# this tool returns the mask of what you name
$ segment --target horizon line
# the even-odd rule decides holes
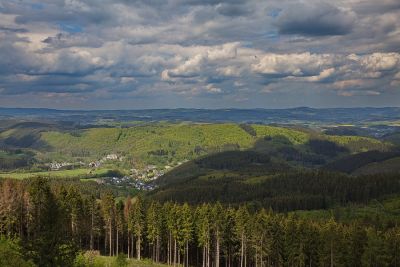
[[[96,111],[149,111],[154,110],[152,111],[161,110],[209,110],[213,111],[230,110],[282,110],[305,109],[323,110],[336,109],[381,109],[396,108],[400,108],[400,106],[384,106],[380,107],[372,106],[347,107],[322,107],[300,106],[293,107],[273,108],[258,107],[252,108],[238,108],[230,107],[222,108],[224,107],[218,108],[203,108],[187,107],[165,108],[151,108],[129,109],[67,109],[63,108],[59,109],[55,108],[37,107],[1,107],[0,105],[0,110],[3,109],[33,110],[63,111],[71,112],[76,111],[83,111],[87,112]]]

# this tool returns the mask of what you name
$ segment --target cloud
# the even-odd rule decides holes
[[[395,69],[399,64],[400,60],[400,55],[397,53],[373,53],[373,54],[362,57],[360,61],[361,65],[367,69],[367,70],[376,72],[387,71],[391,71]]]
[[[59,48],[78,47],[99,47],[103,44],[102,40],[93,36],[88,35],[84,34],[74,34],[62,33],[58,33],[54,36],[50,36],[44,39],[42,42],[48,45],[52,48],[61,49]]]
[[[313,76],[319,74],[326,67],[332,65],[333,61],[332,55],[326,54],[313,54],[306,52],[307,53],[291,54],[274,54],[270,53],[266,54],[260,59],[258,63],[252,65],[252,69],[254,72],[266,75],[278,77],[293,76]]]
[[[262,106],[275,107],[313,104],[311,94],[316,102],[336,95],[362,96],[390,103],[400,96],[398,92],[400,67],[400,7],[397,0],[370,1],[342,0],[332,2],[317,0],[270,1],[242,0],[164,0],[106,0],[102,1],[84,0],[0,1],[0,103],[26,103],[23,99],[25,94],[41,105],[54,105],[44,100],[62,97],[58,106],[77,104],[87,106],[131,107],[135,105],[162,106],[167,99],[171,106],[186,103],[196,106],[212,107],[238,105],[245,107]],[[362,105],[377,103],[372,100],[367,103],[357,98],[354,103]],[[342,105],[341,101],[335,100],[334,104]]]
[[[276,24],[280,33],[287,34],[295,34],[315,36],[334,35],[341,35],[348,34],[351,30],[355,21],[355,15],[348,11],[340,9],[330,4],[323,2],[312,3],[302,2],[295,2],[284,9],[278,16]]]
[[[242,16],[249,15],[252,11],[252,10],[249,6],[242,4],[222,3],[221,3],[216,6],[216,8],[217,12],[225,16],[234,17],[238,16]]]
[[[168,80],[175,77],[190,77],[199,76],[201,71],[206,64],[211,64],[216,61],[227,60],[232,59],[236,57],[236,50],[239,43],[228,43],[220,46],[210,47],[202,47],[198,48],[199,52],[186,60],[178,66],[174,68],[164,70],[161,75],[164,80]]]
[[[355,79],[351,80],[345,80],[337,81],[333,83],[333,87],[334,87],[341,90],[346,89],[352,88],[351,89],[359,87],[358,88],[364,87],[363,86],[368,82],[365,80],[358,79]]]

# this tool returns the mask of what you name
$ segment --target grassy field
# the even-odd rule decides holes
[[[59,178],[89,178],[102,177],[107,175],[109,169],[98,169],[94,170],[88,169],[75,169],[71,170],[50,171],[38,172],[14,172],[0,173],[0,178],[23,179],[32,178],[40,176],[42,177]]]
[[[164,267],[168,265],[163,264],[155,263],[148,259],[144,259],[140,261],[133,259],[128,259],[121,255],[117,258],[118,257],[101,256],[95,255],[91,255],[90,252],[85,252],[87,253],[82,254],[77,257],[77,265],[80,266],[106,267],[119,267],[123,266],[130,267]],[[181,266],[180,264],[176,266]]]
[[[128,260],[127,261],[128,265],[126,266],[131,267],[165,267],[168,265],[153,263],[152,261],[148,260],[144,260],[140,261],[134,259],[130,259]],[[114,267],[118,267],[118,265],[114,263],[115,261],[115,257],[111,257],[99,256],[99,261],[103,263],[104,264],[99,266],[109,267],[107,266]]]

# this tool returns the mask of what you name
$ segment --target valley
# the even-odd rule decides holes
[[[65,113],[47,112],[41,117],[27,117],[18,113],[7,117],[0,130],[0,212],[0,233],[22,238],[29,246],[5,243],[0,248],[7,249],[20,246],[20,251],[36,251],[47,242],[45,232],[59,236],[53,254],[32,259],[36,262],[58,260],[69,266],[87,266],[94,262],[101,266],[117,264],[124,266],[164,266],[159,264],[193,266],[201,266],[201,260],[218,261],[236,266],[247,257],[257,254],[257,258],[246,259],[253,265],[268,261],[271,265],[282,266],[287,262],[301,262],[297,255],[313,266],[322,266],[331,261],[341,264],[352,262],[357,266],[365,266],[371,260],[391,266],[396,260],[398,239],[394,238],[400,222],[400,173],[397,117],[391,124],[386,121],[348,125],[348,117],[339,122],[322,122],[288,124],[252,122],[252,111],[235,111],[242,121],[232,120],[229,115],[220,121],[197,121],[198,117],[188,120],[183,113],[176,112],[178,119],[159,121],[137,120],[132,124],[122,124],[89,114],[85,126],[65,122]],[[61,221],[47,221],[29,205],[37,205],[43,214],[59,214]],[[342,239],[334,249],[328,247],[330,238]],[[362,247],[352,255],[346,255],[346,249],[354,249],[354,244]],[[385,259],[375,258],[376,249],[385,251]],[[353,244],[347,243],[348,235],[361,238]],[[30,238],[34,234],[43,235],[43,243]],[[305,239],[305,233],[314,233],[314,238]],[[261,249],[258,242],[268,244],[268,248]],[[45,227],[32,228],[28,222]],[[375,248],[372,242],[378,242],[381,247]],[[137,259],[126,261],[125,257]],[[64,253],[66,258],[58,258]]]

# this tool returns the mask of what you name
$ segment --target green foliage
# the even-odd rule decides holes
[[[263,164],[247,165],[255,157],[251,156],[247,161],[245,156],[240,160],[235,157],[232,165],[229,157],[223,154],[220,161],[216,154],[208,158],[197,160],[167,174],[159,182],[160,187],[149,193],[149,196],[160,201],[174,200],[180,202],[188,202],[194,204],[219,201],[223,203],[236,204],[240,203],[251,202],[266,208],[270,207],[278,211],[286,211],[300,209],[325,209],[336,204],[345,204],[350,202],[365,203],[369,200],[396,193],[400,190],[398,176],[393,174],[382,175],[378,174],[355,177],[343,174],[323,171],[292,170],[273,161]],[[242,152],[229,152],[235,155]],[[221,170],[221,168],[232,168]]]
[[[124,202],[115,200],[115,196],[110,193],[103,195],[102,199],[97,200],[72,187],[67,188],[63,185],[51,188],[46,180],[40,179],[28,183],[25,188],[20,185],[27,182],[13,180],[12,184],[0,183],[1,192],[13,191],[13,187],[23,190],[22,195],[29,195],[29,209],[21,211],[21,216],[34,219],[21,222],[21,228],[30,230],[28,236],[14,228],[0,227],[5,235],[20,237],[27,246],[21,255],[36,262],[38,266],[159,266],[148,261],[132,260],[119,253],[129,252],[129,256],[150,257],[155,261],[160,260],[176,266],[184,262],[186,266],[200,266],[202,262],[212,265],[225,265],[230,261],[233,266],[262,266],[264,262],[274,266],[390,266],[397,264],[400,245],[400,230],[397,223],[382,221],[373,225],[361,220],[341,221],[330,216],[323,220],[291,214],[286,215],[260,209],[255,205],[240,205],[236,207],[207,203],[197,206],[167,202],[162,204],[144,200],[140,198],[128,199]],[[323,185],[317,188],[313,182],[303,185],[293,177],[287,176],[269,185],[277,190],[277,196],[283,196],[280,188],[295,188],[294,184],[304,187],[298,189],[304,192],[307,186],[324,194],[337,191],[344,196],[355,197],[345,187],[333,189]],[[104,242],[97,242],[97,251],[92,250],[76,256],[76,251],[69,241],[80,240],[77,244],[81,251],[88,250],[91,236],[97,232],[97,237]],[[311,176],[309,181],[330,180],[332,184],[337,184],[333,177]],[[14,213],[0,205],[0,211],[3,217],[12,217]],[[373,178],[363,178],[372,179],[377,189],[382,189],[382,185],[393,187],[384,181],[380,184]],[[97,208],[101,220],[96,220],[90,213]],[[384,205],[395,206],[399,203],[394,200]],[[296,181],[292,186],[288,181],[292,179]],[[99,256],[110,253],[110,257]],[[54,213],[49,217],[50,208]],[[126,243],[131,249],[127,251]],[[153,246],[153,250],[145,249]],[[360,187],[371,189],[364,185]]]
[[[385,173],[400,173],[400,157],[393,157],[395,158],[388,159],[383,161],[370,163],[359,168],[354,171],[353,170],[353,174],[358,175],[374,174]]]
[[[153,125],[119,129],[115,128],[95,128],[86,130],[78,138],[67,133],[55,132],[46,132],[42,134],[42,140],[46,142],[55,149],[56,153],[70,156],[80,151],[88,151],[90,158],[97,158],[108,153],[117,152],[131,156],[135,159],[146,163],[161,164],[166,164],[171,160],[179,161],[194,158],[197,152],[203,154],[223,149],[226,144],[237,144],[242,148],[250,148],[253,142],[252,138],[237,125],[233,124],[157,124]]]
[[[58,205],[54,195],[50,188],[48,180],[42,178],[38,178],[31,181],[27,189],[29,196],[30,209],[29,210],[29,223],[27,228],[28,234],[31,238],[24,240],[24,245],[30,258],[39,266],[56,266],[71,265],[75,257],[76,249],[72,243],[68,240],[64,240],[61,234],[61,225],[62,211]]]
[[[208,156],[195,161],[197,165],[202,168],[217,169],[228,169],[232,170],[234,169],[243,168],[248,165],[266,164],[270,163],[270,158],[268,155],[259,153],[252,151],[229,151],[227,152],[223,152],[213,155]]]
[[[371,138],[367,137],[353,136],[325,136],[328,140],[336,143],[347,148],[352,152],[363,152],[371,150],[384,151],[386,151],[392,148],[392,144],[384,143],[376,139]]]
[[[30,260],[26,260],[21,251],[23,250],[21,248],[16,241],[11,240],[3,238],[0,238],[0,266],[4,267],[8,266],[23,267],[32,267],[37,266]]]
[[[113,266],[118,267],[127,267],[128,265],[127,255],[126,255],[122,253],[118,254],[115,258],[115,260]]]
[[[347,148],[338,145],[334,142],[326,140],[318,139],[313,139],[309,140],[308,145],[313,152],[320,155],[331,156],[335,156],[339,153],[342,153],[347,152]]]
[[[187,159],[193,159],[206,154],[221,151],[252,148],[253,146],[257,147],[256,141],[262,138],[276,138],[280,136],[288,140],[287,145],[300,146],[305,145],[311,137],[310,133],[288,128],[259,125],[238,124],[164,124],[157,124],[127,128],[92,128],[83,131],[78,135],[57,131],[50,131],[41,133],[41,141],[52,147],[54,152],[49,152],[45,154],[56,159],[62,155],[72,158],[82,157],[94,160],[109,153],[119,153],[138,162],[150,164],[164,165],[174,161],[181,161]],[[386,150],[389,146],[371,138],[348,136],[320,136],[325,139],[345,147],[352,152],[374,149]]]
[[[400,152],[392,151],[383,152],[374,150],[370,151],[364,152],[346,156],[332,162],[324,166],[324,169],[338,171],[348,173],[356,172],[356,171],[364,166],[367,166],[368,164],[382,162],[400,156]],[[365,174],[368,174],[368,170],[366,170]],[[360,173],[364,173],[361,170]],[[385,172],[389,169],[385,169],[387,170],[383,172]],[[378,171],[374,173],[379,173]]]
[[[254,137],[258,136],[257,135],[257,133],[251,125],[247,124],[240,124],[239,126],[246,132],[250,135]]]

